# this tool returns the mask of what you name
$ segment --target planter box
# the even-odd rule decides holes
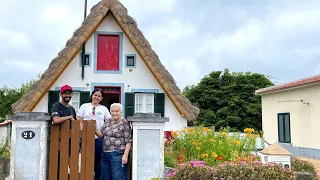
[[[9,175],[10,169],[10,158],[0,158],[0,179],[3,179]]]

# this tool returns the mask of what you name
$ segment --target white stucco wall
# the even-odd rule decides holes
[[[85,67],[85,76],[83,81],[81,78],[81,66],[78,64],[80,63],[79,56],[76,56],[71,63],[54,84],[51,88],[52,91],[56,87],[60,87],[65,84],[68,84],[74,87],[82,87],[86,91],[93,91],[93,84],[99,84],[107,86],[113,83],[123,83],[125,92],[131,92],[131,89],[158,89],[160,93],[164,91],[153,76],[132,45],[125,34],[123,32],[123,45],[122,68],[122,74],[98,74],[94,73],[93,63],[94,59],[94,35],[90,38],[86,45],[86,53],[91,53],[91,67]],[[175,130],[187,126],[187,120],[181,117],[179,113],[166,95],[165,102],[165,116],[169,118],[169,122],[165,124],[164,130]],[[120,28],[112,15],[108,15],[97,31],[110,32],[122,32],[121,28]],[[125,68],[125,54],[136,54],[136,68],[132,68],[132,72],[129,72],[129,68]],[[36,112],[47,112],[48,97],[46,94],[41,100],[38,104],[33,111]],[[89,86],[85,86],[88,82]],[[121,99],[125,99],[122,96]]]
[[[262,95],[262,128],[264,132],[264,136],[268,143],[274,143],[278,142],[278,125],[277,114],[289,112],[290,114],[291,141],[292,145],[301,147],[314,148],[320,149],[320,143],[318,139],[320,133],[319,129],[320,125],[319,117],[320,101],[320,84],[316,85],[308,86],[285,91],[279,92]],[[282,102],[289,100],[303,100],[310,103],[309,105],[298,102]]]

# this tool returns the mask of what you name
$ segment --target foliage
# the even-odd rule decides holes
[[[266,76],[261,74],[248,72],[244,73],[236,72],[230,73],[228,69],[223,70],[225,71],[215,71],[204,77],[197,85],[187,86],[184,88],[183,93],[194,105],[200,108],[200,113],[196,122],[195,120],[196,125],[213,126],[218,128],[230,126],[232,130],[239,131],[247,127],[253,128],[259,130],[262,128],[261,117],[261,97],[254,94],[255,90],[273,85],[273,83]]]
[[[290,180],[295,178],[291,170],[286,168],[282,168],[280,165],[271,163],[267,164],[263,164],[258,161],[254,161],[250,163],[245,162],[237,163],[227,162],[220,164],[216,167],[212,168],[206,165],[204,161],[191,161],[190,163],[184,164],[179,165],[174,171],[168,174],[168,180],[191,179],[201,179],[212,180],[221,179],[240,180],[247,179],[254,180],[269,179],[273,179]]]
[[[236,161],[240,158],[248,157],[254,152],[256,152],[256,137],[259,137],[259,135],[254,133],[253,129],[247,132],[247,128],[245,136],[240,136],[240,133],[235,133],[229,134],[228,128],[221,129],[217,132],[215,132],[214,128],[200,127],[191,127],[193,128],[183,129],[180,131],[173,131],[172,134],[173,138],[167,141],[165,147],[165,156],[164,160],[166,166],[171,167],[176,167],[180,163],[187,162],[193,159],[198,160],[204,160],[209,165],[213,167],[225,161]]]
[[[208,180],[213,178],[214,176],[214,172],[212,167],[206,166],[204,161],[193,161],[193,160],[189,162],[191,163],[185,164],[180,164],[177,169],[174,170],[176,171],[171,172],[167,175],[168,179],[169,180],[177,180],[184,179],[201,180],[205,179]]]
[[[316,179],[317,175],[316,169],[315,168],[313,164],[309,162],[293,157],[291,159],[291,167],[293,171],[300,172],[305,172],[310,173],[313,177],[313,179]]]
[[[31,81],[27,81],[27,82],[22,84],[20,88],[10,88],[6,86],[2,88],[0,88],[0,122],[3,121],[6,116],[7,115],[11,115],[13,114],[11,105],[20,99],[32,86],[38,80],[32,80]],[[38,76],[39,78],[39,75]]]
[[[5,141],[0,144],[0,158],[10,158],[10,147],[8,141],[8,139],[5,140]]]

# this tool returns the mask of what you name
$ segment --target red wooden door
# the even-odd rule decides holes
[[[118,71],[119,69],[119,50],[120,52],[119,43],[119,36],[117,35],[98,35],[98,39],[97,56],[97,70],[103,70],[114,71]]]

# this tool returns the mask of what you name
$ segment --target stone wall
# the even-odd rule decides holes
[[[8,135],[8,128],[9,130],[8,126],[0,126],[0,144],[4,142],[5,142],[6,139]]]

